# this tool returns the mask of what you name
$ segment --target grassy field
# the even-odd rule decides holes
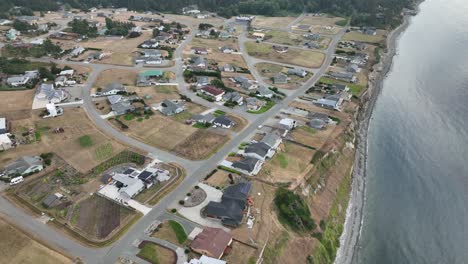
[[[115,69],[109,69],[102,72],[101,73],[98,77],[94,85],[96,87],[104,87],[109,84],[114,82],[118,82],[123,84],[126,85],[134,85],[136,81],[137,75],[138,77],[138,72],[133,70]]]
[[[287,17],[272,17],[260,16],[256,16],[252,23],[253,28],[254,27],[258,27],[263,28],[261,27],[268,28],[282,28],[287,27],[289,23],[293,22],[296,18],[291,16]]]
[[[176,263],[176,256],[174,252],[170,250],[160,246],[153,243],[144,241],[142,247],[140,244],[140,250],[137,256],[141,258],[146,260],[151,263],[156,264]]]
[[[364,42],[369,43],[380,43],[384,41],[386,36],[386,31],[384,30],[377,30],[377,35],[367,35],[357,31],[353,31],[349,32],[344,35],[343,40],[352,41]]]
[[[80,137],[79,136],[78,141],[81,147],[85,148],[93,146],[94,142],[93,141],[89,135],[85,135]]]
[[[56,263],[60,264],[69,263],[73,263],[73,261],[67,257],[57,252],[35,240],[30,236],[4,220],[0,218],[0,249],[1,263],[20,263],[24,264],[47,263]]]
[[[183,227],[178,222],[171,220],[169,220],[169,224],[171,228],[175,234],[177,238],[178,243],[183,244],[187,239],[187,235]]]
[[[321,66],[325,57],[323,53],[305,50],[290,48],[288,52],[284,53],[279,53],[274,51],[271,44],[250,42],[246,42],[245,44],[247,51],[250,56],[256,57],[262,59],[274,61],[282,63],[296,65],[304,67],[317,68]]]
[[[285,45],[292,45],[290,46],[298,45],[298,46],[302,45],[304,39],[302,35],[278,30],[272,30],[267,32],[265,38],[266,41]]]
[[[96,159],[100,161],[103,161],[111,157],[113,152],[113,148],[112,144],[108,143],[107,143],[100,145],[96,148],[95,153]]]

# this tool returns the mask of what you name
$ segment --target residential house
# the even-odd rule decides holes
[[[59,76],[56,78],[55,79],[54,83],[56,87],[58,87],[65,86],[67,81],[68,81],[68,78],[65,76]]]
[[[63,70],[58,74],[61,76],[66,76],[70,77],[74,75],[74,71],[73,69],[69,69],[67,70]]]
[[[37,39],[31,40],[29,43],[33,45],[37,45],[40,46],[38,45],[43,45],[44,41],[44,40],[43,38],[39,38]]]
[[[227,72],[233,72],[235,71],[234,67],[230,64],[225,64],[222,69],[222,71]]]
[[[20,32],[12,28],[7,31],[6,35],[5,35],[8,40],[13,41],[17,39],[17,38],[20,34]]]
[[[309,40],[316,41],[320,40],[321,36],[320,34],[314,33],[307,33],[309,34],[304,34],[303,36],[304,38]]]
[[[141,45],[142,48],[153,49],[158,47],[159,46],[159,42],[155,40],[145,40]]]
[[[250,81],[246,78],[242,76],[237,76],[233,78],[230,79],[237,84],[241,84],[245,82],[246,82]]]
[[[67,99],[70,96],[63,90],[59,89],[55,89],[53,84],[42,83],[38,89],[35,97],[40,100],[46,100],[51,103],[59,103]]]
[[[226,54],[230,54],[234,52],[235,50],[230,46],[224,46],[220,48],[220,51]]]
[[[223,100],[227,102],[228,101],[237,103],[238,105],[242,105],[243,103],[244,98],[239,94],[241,93],[235,92],[229,92],[223,95]]]
[[[252,90],[257,88],[258,86],[257,84],[249,80],[242,82],[240,85],[243,89],[248,90]]]
[[[251,35],[254,37],[258,40],[261,41],[263,41],[264,37],[265,39],[265,34],[263,33],[257,32],[255,32]]]
[[[241,225],[244,215],[244,211],[248,205],[247,201],[249,197],[249,193],[252,187],[250,182],[237,183],[238,184],[227,187],[224,191],[220,202],[216,202],[210,201],[202,213],[207,217],[218,219],[220,219],[223,224],[229,226],[237,227]]]
[[[0,134],[0,150],[3,151],[7,150],[13,147],[13,143],[8,134],[4,133],[6,134]]]
[[[42,202],[43,206],[47,208],[51,208],[55,206],[59,203],[63,196],[62,194],[58,193],[52,193],[54,194],[49,194]]]
[[[367,46],[363,43],[359,42],[356,42],[354,45],[357,50],[361,51],[366,50]]]
[[[230,128],[235,125],[235,122],[233,121],[228,117],[224,115],[220,116],[219,116],[214,119],[213,124],[220,127],[229,129]]]
[[[222,97],[225,93],[225,91],[219,88],[213,86],[207,85],[209,86],[205,86],[200,89],[201,93],[213,97],[215,101],[221,101],[222,99]]]
[[[192,122],[194,122],[202,124],[212,124],[216,117],[213,114],[209,113],[204,115],[200,114],[193,115],[191,118]]]
[[[139,74],[136,81],[136,85],[139,86],[149,86],[155,83],[156,83],[157,80],[164,76],[164,72],[160,70],[147,70],[147,71],[139,73]]]
[[[205,227],[202,232],[197,235],[190,245],[190,248],[194,251],[200,254],[219,259],[223,256],[225,251],[232,243],[232,235],[220,228]]]
[[[341,84],[333,84],[331,87],[333,91],[338,92],[342,92],[349,91],[349,87],[347,85]]]
[[[9,25],[13,23],[13,21],[6,19],[0,19],[0,26],[2,26]]]
[[[303,78],[308,74],[307,71],[306,71],[302,69],[295,68],[291,69],[288,69],[288,74],[291,75],[295,75]]]
[[[318,43],[314,42],[306,42],[304,45],[310,49],[320,49],[320,45]]]
[[[88,56],[88,60],[100,60],[105,57],[104,53],[98,51],[93,53],[92,53]]]
[[[323,113],[313,112],[315,113],[310,113],[306,116],[311,120],[317,119],[321,120],[327,124],[331,122],[332,121],[328,115]]]
[[[246,106],[248,111],[259,111],[265,104],[265,102],[254,97],[250,97],[246,99]]]
[[[195,54],[202,55],[206,55],[208,54],[208,50],[206,48],[194,47],[196,48],[192,48],[193,53]]]
[[[362,30],[363,34],[368,35],[375,35],[373,36],[377,35],[377,32],[375,27],[364,27]]]
[[[352,64],[349,64],[346,68],[347,71],[351,73],[358,73],[362,70],[361,69],[357,64],[350,63]]]
[[[158,182],[158,176],[162,175],[163,174],[169,177],[170,178],[169,172],[168,171],[159,169],[160,168],[147,167],[137,176],[145,185],[146,188],[149,188],[154,184]],[[160,176],[159,179],[161,179]]]
[[[9,124],[6,118],[4,117],[0,117],[0,134],[4,134],[8,132],[9,130]]]
[[[48,24],[39,24],[37,30],[39,31],[46,32],[50,29],[49,28]]]
[[[18,87],[24,86],[28,84],[30,80],[30,78],[25,75],[20,75],[18,76],[14,76],[7,78],[7,83],[9,86]]]
[[[192,67],[203,68],[203,69],[207,67],[207,62],[206,58],[200,57],[197,56],[197,57],[192,58],[192,63],[191,65]]]
[[[112,105],[118,103],[123,100],[124,97],[121,95],[109,95],[111,96],[107,96],[107,98],[108,102]]]
[[[35,16],[19,16],[15,18],[17,19],[16,20],[27,23],[30,25],[37,24],[39,20],[39,18]]]
[[[124,100],[120,100],[120,101],[111,105],[111,109],[115,114],[116,115],[124,115],[132,112],[135,111],[135,107],[132,105],[130,101]]]
[[[232,37],[233,36],[229,33],[225,31],[221,31],[218,37],[218,38],[222,40],[226,40]]]
[[[317,100],[313,102],[314,104],[323,108],[334,110],[340,110],[340,107],[343,101],[343,99],[335,97],[329,96],[328,97],[322,98]]]
[[[200,87],[204,86],[209,85],[210,81],[209,82],[209,77],[207,76],[198,76],[196,77],[197,81],[196,85]]]
[[[279,123],[280,127],[287,130],[291,130],[295,128],[297,125],[297,121],[293,119],[289,118],[282,118]]]
[[[268,158],[270,158],[274,155],[275,151],[271,149],[268,145],[262,142],[255,142],[257,143],[252,143],[248,145],[248,146],[244,151],[244,156],[247,157],[251,157],[260,160],[264,161]]]
[[[261,169],[263,164],[262,160],[250,157],[244,157],[242,160],[238,161],[232,163],[231,167],[236,170],[242,173],[252,176],[256,175]]]
[[[273,78],[274,85],[275,84],[287,84],[288,80],[288,79],[287,75],[284,74],[280,72],[276,74]]]
[[[37,156],[24,156],[20,158],[9,164],[4,168],[3,173],[4,175],[12,177],[17,176],[24,176],[32,173],[35,172],[43,170],[43,161],[41,157]]]
[[[348,72],[329,72],[328,75],[330,77],[339,80],[351,83],[355,83],[357,81],[357,77],[352,73]]]
[[[141,27],[137,26],[133,27],[132,27],[130,31],[133,32],[137,33],[141,33],[142,29],[141,31]]]
[[[101,90],[101,95],[107,96],[110,95],[115,95],[122,92],[126,92],[126,88],[120,83],[115,82],[109,84]]]
[[[142,53],[142,57],[148,58],[149,57],[161,57],[162,55],[161,56],[161,51],[159,50],[151,49],[147,49],[149,50],[144,50],[140,53]]]
[[[279,53],[284,53],[288,52],[289,48],[285,46],[272,45],[274,46],[272,46],[273,50],[274,50]]]
[[[160,112],[165,115],[168,116],[169,116],[183,112],[185,109],[182,103],[180,102],[176,102],[166,99],[161,103],[161,105]]]
[[[261,86],[257,91],[257,96],[264,98],[272,98],[274,96],[274,92],[268,88],[264,86]]]
[[[217,259],[215,258],[213,258],[203,255],[198,259],[194,258],[189,261],[190,262],[186,262],[183,264],[226,264],[226,261]]]
[[[267,144],[270,148],[276,150],[281,143],[282,142],[282,138],[279,132],[278,131],[274,131],[264,135],[264,136],[260,142]]]
[[[136,196],[138,194],[145,189],[145,186],[143,182],[138,178],[134,178],[130,177],[127,175],[119,173],[115,173],[112,178],[115,182],[115,186],[117,187],[121,197],[125,200],[129,200]]]

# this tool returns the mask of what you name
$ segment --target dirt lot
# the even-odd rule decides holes
[[[273,50],[271,44],[250,42],[245,43],[249,55],[262,59],[274,61],[287,64],[291,64],[300,66],[305,67],[316,68],[320,67],[323,62],[325,55],[322,53],[306,50],[296,49],[290,48],[288,52],[284,53],[279,53]]]
[[[279,44],[294,46],[301,46],[305,45],[306,42],[309,42],[301,35],[303,34],[294,33],[283,31],[275,30],[271,30],[266,34],[265,41],[271,42]],[[320,49],[326,49],[329,45],[331,41],[331,38],[327,37],[321,37],[317,42],[320,47]]]
[[[16,120],[20,119],[29,118],[32,106],[33,98],[35,94],[35,89],[20,91],[2,91],[0,95],[1,96],[0,111],[1,115],[5,117],[10,120]]]
[[[152,86],[144,87],[128,86],[126,87],[129,92],[136,92],[139,97],[143,98],[148,105],[153,105],[151,104],[159,103],[166,99],[172,100],[173,99],[180,99],[178,92],[177,86],[173,85],[167,85],[165,86]]]
[[[284,28],[286,27],[297,18],[295,17],[274,17],[256,16],[252,23],[253,28],[254,27],[261,28]]]
[[[211,186],[223,188],[229,185],[229,181],[230,181],[228,176],[229,174],[229,172],[222,170],[217,170],[217,172],[215,173],[206,180],[203,182]]]
[[[25,264],[42,263],[73,263],[72,260],[46,246],[35,240],[27,234],[4,220],[0,218],[0,237],[2,238],[0,242],[0,254],[2,257],[1,263],[21,263]]]
[[[383,30],[377,30],[377,34],[375,35],[367,35],[362,33],[358,31],[353,31],[349,32],[344,35],[343,40],[351,41],[355,41],[369,43],[380,43],[384,41],[386,37],[387,31]]]
[[[179,155],[193,160],[196,159],[204,159],[208,157],[212,154],[223,145],[230,139],[229,135],[225,135],[212,132],[207,129],[199,129],[174,148],[173,151]]]
[[[158,264],[158,263],[165,264],[175,264],[176,262],[176,255],[173,251],[153,243],[145,241],[141,243],[139,247],[143,247],[143,244],[149,245],[150,250],[154,252],[149,254],[155,259],[153,261],[147,260],[151,263]]]
[[[326,129],[322,130],[317,130],[316,129],[314,133],[311,133],[309,128],[298,127],[297,129],[293,130],[292,135],[293,139],[298,142],[315,148],[319,150],[322,146],[328,139],[332,133],[335,128],[335,126],[330,126]]]
[[[111,69],[101,72],[101,73],[94,84],[94,87],[104,87],[109,84],[115,82],[119,82],[125,85],[135,85],[136,80],[138,75],[137,71],[118,69]]]
[[[133,214],[132,211],[114,202],[96,195],[95,195],[83,201],[75,206],[72,217],[71,222],[72,225],[88,235],[90,237],[100,239],[104,239],[120,226],[124,225],[125,222],[129,220]]]
[[[176,245],[180,245],[180,244],[177,239],[176,235],[174,231],[171,227],[169,223],[169,222],[166,221],[162,223],[162,227],[159,227],[157,232],[156,230],[151,236],[153,237],[162,239],[167,241]]]
[[[312,169],[312,165],[310,162],[315,151],[290,142],[284,142],[281,147],[270,161],[266,162],[258,177],[276,183],[280,182],[282,183],[296,181],[296,180],[304,177],[308,170]]]
[[[277,73],[281,72],[287,75],[288,68],[277,64],[267,63],[259,63],[254,66],[258,69],[257,70],[261,76],[267,78],[266,83],[270,84],[276,87],[284,89],[295,89],[299,88],[302,84],[312,77],[312,73],[309,73],[306,77],[302,78],[296,75],[290,75],[288,76],[290,79],[287,84],[274,84],[271,78],[273,78]]]
[[[11,124],[11,132],[17,136],[17,139],[23,138],[22,133],[34,128],[36,132],[36,139],[39,135],[39,140],[32,140],[29,144],[19,145],[15,150],[0,153],[0,165],[4,165],[9,162],[23,155],[37,155],[47,152],[54,152],[75,168],[80,172],[85,173],[103,161],[119,152],[123,150],[124,146],[106,136],[94,127],[87,117],[83,110],[76,108],[67,108],[64,115],[56,118],[43,119],[39,117],[37,111],[33,112],[32,117],[27,119],[13,121]],[[92,142],[92,146],[84,147],[80,146],[78,138],[86,135],[89,136]],[[61,127],[66,131],[63,133],[54,133],[54,129]]]

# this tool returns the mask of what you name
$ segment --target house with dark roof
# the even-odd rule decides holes
[[[63,195],[59,193],[55,193],[47,196],[42,202],[43,206],[47,208],[50,208],[56,206],[60,201],[60,200],[63,196]]]
[[[41,157],[37,156],[24,156],[7,165],[5,167],[3,171],[3,174],[10,177],[15,176],[24,176],[37,171],[42,171],[44,167],[43,166],[43,161]]]
[[[274,92],[266,87],[264,86],[260,86],[260,88],[258,88],[257,93],[256,91],[257,96],[265,98],[272,98],[274,96]]]
[[[225,91],[221,89],[214,86],[208,85],[203,87],[200,90],[200,92],[206,95],[213,97],[215,101],[221,101],[222,99],[222,97],[225,93]]]
[[[247,206],[247,201],[251,187],[251,183],[249,182],[238,183],[238,184],[227,187],[224,191],[220,202],[216,202],[210,201],[203,211],[203,216],[221,220],[224,225],[237,227],[241,225],[244,215],[244,211]]]
[[[304,69],[293,68],[292,69],[288,69],[288,74],[291,75],[295,75],[303,78],[304,77],[307,75],[307,71],[303,70]]]
[[[236,170],[242,173],[252,176],[258,174],[258,173],[261,169],[263,164],[262,160],[250,157],[244,157],[242,160],[238,161],[232,163],[231,167]]]
[[[228,101],[237,103],[238,105],[242,105],[243,103],[244,98],[239,94],[241,93],[235,92],[229,92],[223,95],[223,100],[227,102],[229,102]]]
[[[197,83],[196,83],[199,87],[208,85],[210,83],[209,78],[208,76],[197,76],[196,79],[197,79]]]
[[[224,115],[220,116],[219,116],[214,119],[213,124],[220,127],[229,129],[230,128],[235,125],[235,122],[234,122],[228,117]]]
[[[193,53],[196,54],[202,55],[206,55],[208,54],[208,50],[205,48],[197,47],[193,47],[195,48],[192,48]]]
[[[197,68],[203,68],[203,69],[207,67],[207,59],[202,57],[197,57],[199,56],[192,58],[191,61],[192,61],[191,66]]]
[[[347,82],[354,83],[357,81],[357,77],[352,73],[348,72],[329,72],[327,75],[332,78],[343,81]]]
[[[159,42],[155,40],[145,40],[141,45],[142,48],[146,48],[153,49],[158,47],[159,46]]]
[[[327,96],[329,97],[321,98],[315,101],[312,103],[323,108],[329,109],[332,110],[340,110],[340,107],[343,101],[344,100],[339,97],[337,98],[338,97]]]
[[[268,158],[270,158],[274,155],[275,151],[271,149],[271,147],[266,144],[262,142],[256,142],[258,143],[253,143],[249,145],[248,146],[244,151],[244,156],[246,157],[250,157],[264,161]]]
[[[130,101],[126,100],[122,100],[124,101],[120,101],[111,105],[111,109],[114,113],[116,115],[124,115],[132,112],[135,111],[136,108],[132,105]]]
[[[194,252],[211,257],[219,259],[223,256],[226,250],[232,243],[232,235],[220,228],[205,227],[202,232],[197,235],[190,245],[190,247]]]
[[[185,110],[184,105],[180,102],[176,102],[166,99],[161,103],[160,112],[163,114],[167,116],[169,116],[183,112]]]

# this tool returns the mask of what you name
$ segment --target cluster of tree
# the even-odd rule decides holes
[[[97,35],[97,28],[94,26],[90,26],[87,20],[79,20],[75,19],[69,23],[69,25],[71,28],[72,32],[90,37],[96,37]]]
[[[18,48],[11,45],[6,45],[2,54],[8,57],[18,57],[22,58],[27,57],[37,57],[37,58],[45,56],[49,56],[55,57],[62,53],[60,46],[54,44],[50,39],[46,39],[42,45],[35,45],[31,47]]]
[[[14,20],[12,26],[15,29],[21,32],[25,32],[29,30],[32,30],[37,29],[37,25],[35,24],[29,25],[31,24],[18,20]]]
[[[35,64],[23,59],[15,58],[9,59],[4,57],[0,57],[0,72],[11,75],[16,74],[22,74],[26,71],[33,70],[37,69]]]
[[[316,226],[309,210],[308,206],[304,200],[298,195],[293,192],[283,188],[280,188],[276,190],[274,202],[276,206],[279,218],[282,223],[287,225],[296,231],[310,231],[315,230]]]
[[[132,27],[135,27],[135,24],[131,22],[114,21],[110,18],[106,18],[105,23],[106,21],[106,27],[108,30],[106,34],[108,35],[123,36],[127,36],[129,32]]]
[[[58,10],[59,6],[56,1],[52,0],[36,0],[32,1],[28,0],[0,0],[0,18],[11,18],[11,16],[15,16],[22,15],[33,16],[33,11],[53,11]]]

